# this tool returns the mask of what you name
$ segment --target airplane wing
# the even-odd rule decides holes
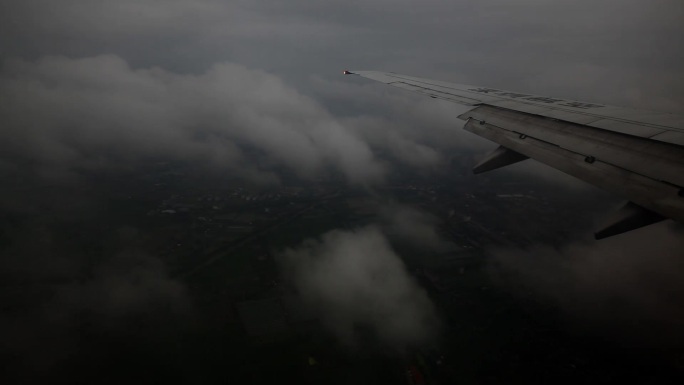
[[[473,168],[475,173],[485,172],[529,158],[539,161],[608,191],[627,198],[629,202],[595,234],[597,239],[618,234],[668,218],[684,223],[684,116],[667,113],[630,109],[577,101],[439,81],[379,71],[344,71],[348,75],[355,75],[435,98],[446,100],[473,108],[459,116],[465,122],[464,129],[501,145]]]

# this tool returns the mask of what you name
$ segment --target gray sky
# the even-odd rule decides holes
[[[116,159],[158,154],[203,159],[265,184],[278,180],[268,169],[255,170],[242,151],[245,144],[259,147],[271,161],[286,165],[301,176],[315,175],[322,167],[331,166],[343,172],[351,182],[368,183],[382,179],[390,166],[376,154],[389,153],[392,159],[413,167],[439,167],[446,153],[479,141],[457,130],[459,107],[421,100],[412,95],[340,76],[342,68],[391,70],[421,76],[605,103],[677,111],[684,100],[684,56],[678,38],[684,35],[684,5],[679,1],[551,1],[394,1],[384,0],[324,2],[230,1],[61,1],[3,1],[0,17],[0,52],[4,131],[1,171],[16,172],[17,157],[34,160],[32,173],[62,176],[93,161],[93,152],[108,150]]]
[[[202,72],[216,63],[230,61],[250,68],[267,70],[292,83],[307,75],[332,76],[347,67],[401,71],[413,74],[533,92],[556,91],[617,104],[630,104],[656,97],[675,103],[667,108],[676,109],[682,100],[682,64],[684,56],[679,43],[683,31],[684,4],[676,0],[609,0],[598,3],[586,0],[460,1],[355,0],[316,2],[296,0],[285,3],[273,0],[259,1],[225,1],[209,0],[141,1],[125,0],[116,2],[68,0],[57,3],[45,0],[3,1],[2,17],[2,56],[34,59],[46,55],[64,55],[75,58],[112,53],[129,62],[134,68],[157,66],[176,72]],[[304,89],[308,85],[297,83],[297,88]]]
[[[29,0],[3,2],[0,9],[0,75],[4,145],[0,172],[16,172],[17,159],[32,159],[32,172],[41,175],[65,175],[77,168],[103,163],[93,153],[106,150],[118,161],[152,154],[209,161],[259,183],[278,183],[268,167],[255,168],[242,149],[253,145],[267,154],[268,161],[284,165],[302,177],[310,176],[329,166],[341,171],[353,183],[373,183],[382,180],[395,161],[413,167],[439,168],[448,152],[466,148],[486,148],[483,141],[459,130],[458,107],[341,76],[341,69],[379,69],[493,87],[611,104],[677,112],[684,101],[684,55],[679,38],[684,35],[684,4],[679,0],[540,1],[428,1],[384,0],[310,2],[187,0],[161,1],[64,1]]]
[[[332,169],[344,176],[350,184],[367,186],[381,183],[397,167],[440,171],[453,152],[482,152],[496,146],[459,129],[461,107],[340,74],[345,69],[381,70],[563,98],[681,113],[684,102],[684,3],[680,0],[468,0],[464,1],[352,0],[337,1],[101,0],[5,0],[0,3],[0,181],[0,212],[36,213],[41,207],[54,207],[53,215],[72,217],[91,209],[87,188],[59,191],[57,185],[80,186],[82,173],[135,167],[136,162],[151,157],[194,162],[258,185],[276,185],[283,168],[305,180]],[[86,307],[104,315],[138,312],[154,303],[181,303],[173,312],[188,312],[187,294],[155,257],[126,252],[138,270],[106,265],[89,282],[64,287],[46,309],[64,309],[37,326],[23,319],[0,319],[0,332],[21,337],[56,324],[65,340],[72,332],[59,326]],[[28,223],[29,231],[16,230],[17,250],[0,262],[2,274],[71,275],[85,266],[70,255],[62,255],[48,242],[51,229]],[[355,232],[333,232],[325,239],[304,244],[290,255],[324,255],[333,266],[338,262],[336,245],[375,248],[396,268],[400,286],[415,295],[417,307],[432,308],[408,277],[383,235],[371,228]],[[543,176],[546,172],[526,162],[511,169]],[[35,347],[23,345],[23,337],[9,342],[30,351],[41,351],[39,337]],[[400,331],[424,321],[408,318],[396,327]],[[405,212],[396,223],[414,222],[417,214]],[[377,291],[358,294],[373,301]],[[135,286],[127,280],[132,275],[139,278]],[[42,319],[31,312],[26,319]],[[317,298],[327,305],[331,298]]]

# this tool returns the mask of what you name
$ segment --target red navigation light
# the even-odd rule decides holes
[[[343,74],[348,75],[353,74],[353,73],[347,70],[345,70],[344,69]]]

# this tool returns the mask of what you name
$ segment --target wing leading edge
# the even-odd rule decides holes
[[[534,159],[611,192],[626,197],[630,202],[595,235],[599,238],[617,234],[667,218],[684,222],[684,117],[673,114],[629,109],[604,105],[446,82],[376,71],[345,71],[345,74],[356,75],[421,94],[472,107],[458,117],[466,122],[464,129],[501,145],[474,168],[476,172],[488,171],[528,158]]]

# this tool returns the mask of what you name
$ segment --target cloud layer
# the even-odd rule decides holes
[[[681,278],[684,273],[684,229],[671,223],[661,223],[599,242],[570,244],[558,249],[540,245],[527,250],[492,250],[493,262],[490,268],[495,277],[510,287],[523,287],[522,296],[532,294],[547,301],[555,302],[571,317],[589,324],[606,334],[627,342],[670,347],[681,347],[684,342],[684,287]]]
[[[286,276],[290,279],[307,308],[333,330],[344,344],[351,345],[361,344],[366,336],[361,330],[370,329],[375,337],[383,343],[399,349],[426,343],[437,335],[439,325],[435,309],[425,292],[411,278],[401,260],[378,227],[371,226],[353,231],[332,231],[322,236],[320,240],[307,240],[299,248],[286,250],[280,258]]]
[[[156,68],[134,70],[118,56],[108,55],[81,59],[49,57],[33,62],[14,60],[5,64],[0,81],[0,97],[4,102],[0,115],[8,128],[1,132],[3,159],[7,163],[26,163],[39,170],[49,168],[50,172],[110,166],[115,162],[141,161],[145,156],[187,160],[201,160],[228,171],[255,180],[266,178],[275,165],[283,165],[302,177],[310,177],[331,166],[343,173],[353,182],[363,183],[381,178],[383,171],[367,144],[352,134],[330,116],[320,105],[284,84],[277,77],[229,63],[217,64],[201,75],[180,75]],[[249,154],[249,150],[258,152],[258,161]]]

